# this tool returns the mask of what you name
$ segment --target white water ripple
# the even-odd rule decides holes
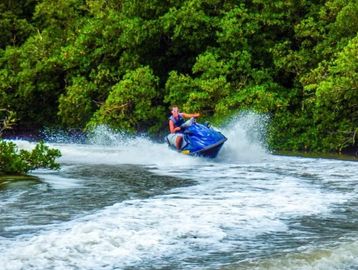
[[[142,199],[124,201],[102,209],[90,215],[47,227],[31,235],[21,235],[11,239],[0,239],[0,261],[4,269],[124,269],[128,267],[134,269],[168,268],[173,269],[216,269],[228,264],[224,257],[235,257],[228,262],[235,268],[250,266],[244,269],[264,269],[268,265],[273,267],[268,269],[317,269],[322,269],[330,263],[334,269],[349,269],[357,260],[358,255],[357,246],[348,242],[358,238],[353,230],[349,240],[337,238],[327,243],[316,243],[321,235],[317,232],[310,231],[303,225],[305,220],[336,218],[334,211],[357,201],[356,187],[358,180],[356,175],[357,163],[344,161],[272,156],[268,154],[257,136],[250,137],[250,123],[255,120],[255,127],[259,121],[256,116],[247,115],[222,130],[229,138],[217,160],[209,160],[179,155],[167,148],[165,144],[155,143],[144,137],[124,139],[105,129],[103,136],[97,134],[92,144],[51,144],[61,149],[63,155],[60,161],[67,166],[99,164],[113,165],[128,164],[143,166],[155,174],[173,176],[194,181],[194,185],[173,189],[164,194]],[[41,176],[42,181],[57,187],[61,185],[57,177],[50,173],[48,179],[44,171],[34,171],[35,175]],[[63,187],[81,187],[81,181],[68,178]],[[299,240],[309,239],[301,248],[290,236],[300,234]],[[29,143],[21,141],[17,144],[26,149],[34,146]],[[326,247],[338,253],[319,253]],[[318,253],[320,257],[316,260],[309,260]],[[303,261],[294,254],[303,254]]]

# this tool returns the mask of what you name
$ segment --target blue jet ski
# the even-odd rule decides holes
[[[223,134],[213,128],[208,124],[200,124],[196,122],[194,118],[192,118],[184,123],[181,127],[183,135],[183,141],[179,152],[190,155],[195,156],[199,156],[211,158],[215,158],[223,145],[227,139]],[[169,146],[175,150],[177,150],[176,146],[171,143],[167,136],[166,140]]]

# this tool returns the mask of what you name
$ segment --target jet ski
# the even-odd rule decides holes
[[[169,146],[175,150],[187,155],[214,158],[217,156],[221,148],[227,139],[222,133],[211,127],[209,123],[201,124],[196,122],[194,118],[192,118],[181,125],[181,130],[183,130],[183,139],[182,144],[180,149],[178,150],[175,145],[171,143],[167,135],[166,140]]]

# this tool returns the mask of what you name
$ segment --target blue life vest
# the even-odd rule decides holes
[[[178,118],[176,119],[175,120],[174,116],[170,116],[169,120],[170,119],[172,121],[173,121],[175,127],[179,127],[183,124],[185,123],[185,119],[183,118],[181,114],[178,114]]]

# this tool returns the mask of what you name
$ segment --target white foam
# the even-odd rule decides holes
[[[358,261],[358,242],[346,241],[335,247],[329,247],[322,249],[309,250],[299,253],[289,254],[282,256],[276,256],[273,258],[254,261],[250,263],[241,265],[239,268],[244,270],[248,269],[253,270],[259,270],[263,269],[268,270],[284,270],[288,269],[293,270],[318,270],[357,269]],[[236,269],[235,266],[232,268],[227,269]]]
[[[50,227],[34,235],[20,236],[14,239],[2,241],[0,245],[0,259],[4,269],[122,269],[129,266],[133,268],[149,268],[154,265],[165,265],[170,261],[177,261],[180,268],[192,268],[179,263],[192,258],[200,258],[216,252],[234,252],[235,248],[252,244],[258,236],[279,232],[286,233],[290,229],[286,221],[312,215],[329,215],[334,207],[344,203],[356,196],[354,189],[344,192],[322,188],[322,184],[332,184],[347,176],[355,177],[354,165],[349,164],[344,174],[338,167],[344,164],[336,161],[320,161],[309,159],[271,156],[267,154],[258,133],[253,132],[249,124],[257,116],[249,115],[233,122],[221,130],[229,139],[225,145],[219,159],[215,161],[181,155],[171,150],[163,143],[156,143],[144,137],[129,137],[116,134],[106,129],[99,131],[90,144],[76,144],[52,143],[51,146],[59,148],[63,155],[60,159],[66,171],[67,165],[74,166],[81,164],[105,164],[110,165],[125,164],[144,165],[155,173],[174,176],[195,181],[195,185],[172,190],[166,194],[146,199],[125,201],[100,210],[94,214]],[[327,256],[313,265],[310,261],[307,267],[325,265],[330,261],[339,265],[339,260],[356,262],[348,256],[357,256],[357,249],[355,245],[339,250],[340,256]],[[55,175],[47,175],[46,171],[34,171],[52,184],[61,186],[61,179]],[[306,264],[289,257],[289,265],[297,266],[280,269],[306,269]],[[64,187],[78,184],[77,179],[69,179]],[[17,142],[22,147],[28,148],[34,145],[24,142]],[[273,266],[281,265],[274,260]]]
[[[131,136],[118,132],[117,133],[105,126],[98,126],[90,135],[87,144],[65,143],[61,143],[64,141],[71,141],[70,138],[63,138],[59,135],[54,136],[60,143],[53,142],[48,144],[52,147],[58,148],[62,154],[59,162],[69,164],[110,164],[112,165],[121,164],[155,165],[162,166],[182,166],[205,163],[203,159],[194,158],[183,155],[178,155],[178,153],[169,149],[165,142],[161,143],[154,142],[145,136]],[[233,118],[222,130],[223,134],[227,136],[228,140],[224,146],[216,161],[223,162],[228,162],[257,161],[267,157],[264,141],[265,133],[266,117],[251,113],[246,113]],[[29,142],[22,140],[16,140],[15,142],[20,149],[32,150],[36,143]]]
[[[243,113],[232,118],[230,122],[222,128],[222,132],[228,137],[228,141],[223,148],[222,153],[219,157],[222,161],[229,162],[256,161],[264,159],[268,156],[265,144],[266,127],[268,119],[266,116],[257,114],[252,112],[246,112],[248,113]]]
[[[266,172],[259,171],[260,167],[242,166],[223,164],[220,170],[210,164],[198,166],[196,174],[191,176],[201,184],[176,189],[169,194],[143,200],[132,200],[110,206],[92,215],[65,223],[33,236],[19,238],[9,243],[0,246],[0,259],[7,269],[20,269],[35,265],[39,269],[64,269],[69,268],[92,269],[110,269],[154,263],[159,264],[169,257],[186,259],[195,256],[199,257],[212,252],[234,250],[236,246],[245,245],[247,241],[260,235],[275,232],[285,232],[289,229],[284,220],[294,217],[328,213],[332,204],[345,202],[347,196],[323,191],[293,177],[279,177],[279,171]],[[175,175],[187,175],[187,173],[176,170]],[[249,167],[251,171],[244,177],[240,177],[246,174]]]
[[[52,188],[59,189],[77,188],[82,187],[82,183],[83,181],[78,179],[67,177],[60,176],[51,172],[46,173],[44,171],[41,173],[38,171],[35,172],[31,174],[35,176],[36,176],[41,180],[46,183],[51,185]],[[46,185],[44,188],[46,189]]]

